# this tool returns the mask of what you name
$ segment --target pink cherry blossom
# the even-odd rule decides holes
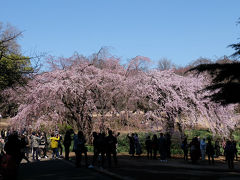
[[[9,100],[19,104],[18,112],[11,122],[13,127],[18,128],[30,126],[37,128],[42,124],[49,126],[56,126],[60,123],[67,123],[80,129],[87,133],[92,131],[93,126],[97,127],[102,130],[107,127],[106,119],[108,119],[107,114],[111,114],[124,112],[127,116],[129,112],[144,112],[145,121],[144,122],[149,129],[159,127],[171,133],[173,132],[177,123],[179,128],[184,129],[188,127],[194,127],[198,124],[205,124],[212,132],[221,134],[227,136],[230,130],[236,128],[238,117],[234,110],[235,105],[229,105],[224,107],[219,104],[215,103],[204,97],[209,95],[211,92],[200,91],[210,82],[208,76],[200,76],[196,77],[192,75],[184,76],[178,75],[171,70],[163,71],[147,70],[141,65],[151,60],[149,58],[138,56],[132,59],[127,67],[120,65],[118,58],[112,57],[102,57],[101,65],[92,62],[84,57],[75,56],[71,58],[64,64],[65,60],[61,59],[62,67],[55,65],[52,71],[36,75],[35,78],[29,81],[27,87],[16,87],[14,91],[9,89],[3,93],[9,96]],[[97,120],[93,121],[93,114],[97,115]],[[50,61],[54,64],[54,58]],[[110,121],[114,121],[113,117]]]

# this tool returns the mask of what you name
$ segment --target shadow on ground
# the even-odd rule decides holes
[[[178,180],[187,179],[209,179],[213,180],[218,179],[240,179],[240,163],[235,161],[235,170],[230,170],[228,169],[225,161],[221,160],[217,160],[214,165],[208,165],[208,161],[199,161],[199,163],[193,166],[190,162],[186,162],[179,158],[171,159],[166,163],[160,162],[160,160],[149,160],[145,157],[130,159],[129,156],[124,155],[120,155],[118,158],[118,163],[117,167],[115,167],[109,168],[106,160],[104,169],[97,167],[97,166],[93,169],[88,169],[84,167],[84,158],[82,161],[82,168],[76,168],[74,164],[75,160],[74,156],[72,156],[70,161],[60,160],[49,160],[34,162],[29,164],[25,163],[21,163],[19,170],[18,179],[31,180],[29,179],[44,180],[57,180],[70,179],[68,180],[79,179],[148,179],[146,180],[155,179],[174,179]],[[92,156],[89,156],[89,165],[92,159]]]
[[[44,160],[46,161],[41,161],[29,163],[30,164],[24,163],[21,164],[18,173],[18,180],[67,180],[86,179],[110,179],[109,177],[98,173],[90,169],[84,168],[75,168],[75,166],[62,160]]]

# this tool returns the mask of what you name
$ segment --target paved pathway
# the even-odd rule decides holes
[[[213,180],[222,179],[233,179],[240,180],[240,169],[229,170],[225,164],[218,162],[215,166],[210,166],[206,163],[201,163],[196,165],[192,165],[191,163],[184,162],[183,160],[177,159],[171,160],[166,163],[163,163],[158,160],[151,160],[141,159],[137,160],[119,159],[119,168],[113,168],[109,170],[110,172],[120,174],[122,177],[134,179],[148,179],[146,180],[155,179],[166,179],[170,180],[174,179],[178,180],[183,179],[209,179]]]
[[[148,179],[146,180],[155,179],[174,179],[178,180],[187,179],[192,180],[199,179],[224,180],[233,179],[240,180],[240,162],[235,163],[236,165],[234,170],[229,170],[225,162],[223,161],[216,161],[215,165],[208,165],[207,161],[203,162],[200,161],[197,165],[192,165],[191,163],[185,162],[181,159],[176,159],[170,160],[166,163],[163,163],[158,160],[147,160],[146,158],[140,159],[135,159],[129,160],[128,156],[120,156],[119,159],[119,163],[118,167],[108,168],[103,170],[98,168],[93,169],[81,168],[75,168],[74,163],[74,156],[72,161],[58,160],[53,160],[45,159],[38,162],[34,162],[29,164],[25,163],[22,163],[19,170],[19,180],[23,179],[24,180],[49,180],[62,180],[67,179],[71,180],[76,179],[122,179],[126,180],[137,179]]]
[[[63,160],[41,160],[43,161],[34,162],[27,164],[28,163],[23,163],[21,164],[19,169],[18,180],[66,180],[87,179],[97,179],[101,180],[102,179],[106,180],[111,179],[110,177],[104,174],[101,174],[93,170],[85,168],[76,168],[73,163],[68,162]]]

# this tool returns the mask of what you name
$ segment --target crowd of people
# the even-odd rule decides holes
[[[112,130],[108,130],[108,136],[106,136],[104,132],[102,133],[93,132],[93,151],[94,153],[92,162],[89,167],[92,168],[98,161],[98,166],[104,167],[104,164],[106,158],[108,162],[108,166],[111,167],[111,157],[113,157],[114,163],[116,167],[117,165],[117,137],[121,134],[119,133],[115,134]]]
[[[15,179],[14,176],[16,176],[18,167],[22,160],[23,159],[25,159],[28,163],[36,161],[40,161],[41,158],[48,158],[47,152],[48,150],[49,144],[50,142],[50,147],[52,148],[54,143],[53,142],[52,138],[48,139],[47,135],[45,132],[37,131],[33,131],[32,133],[28,133],[28,131],[24,130],[20,132],[7,130],[1,130],[0,147],[1,154],[0,157],[0,174],[5,177],[8,177],[8,179]],[[60,146],[61,148],[61,141],[59,140],[61,136],[57,131],[54,136],[58,139],[57,145],[59,149]],[[31,156],[31,160],[30,162],[30,158]]]
[[[48,158],[48,150],[51,150],[51,160],[63,158],[62,151],[63,153],[63,147],[64,145],[65,154],[64,159],[69,160],[70,147],[73,143],[73,152],[75,152],[75,159],[76,167],[81,167],[82,155],[84,155],[85,163],[85,167],[93,168],[97,162],[99,166],[103,167],[105,164],[105,159],[107,159],[108,165],[111,168],[111,157],[113,157],[115,166],[117,163],[117,136],[120,134],[115,134],[110,130],[108,130],[108,136],[105,135],[105,133],[99,133],[93,132],[93,143],[94,153],[91,164],[89,162],[87,152],[86,139],[83,132],[79,130],[76,135],[72,129],[66,131],[64,138],[56,131],[51,133],[49,138],[45,132],[37,131],[33,131],[32,133],[28,133],[25,129],[20,133],[16,131],[4,130],[1,131],[0,146],[1,155],[0,158],[0,175],[9,176],[15,176],[19,165],[24,158],[28,163],[36,161],[39,161],[43,158]]]
[[[161,133],[159,139],[155,133],[152,138],[148,135],[145,141],[145,146],[147,153],[147,158],[150,159],[157,159],[157,154],[159,151],[160,157],[160,161],[163,162],[167,162],[167,158],[170,158],[171,156],[171,137],[168,133],[164,135],[165,134]],[[130,135],[127,135],[127,136],[129,140],[129,153],[131,158],[134,158],[136,154],[138,158],[139,158],[142,153],[142,149],[141,145],[139,141],[138,134],[136,133],[132,133],[130,137]]]
[[[234,157],[237,161],[237,155],[238,151],[237,148],[237,144],[235,140],[223,140],[221,146],[218,138],[213,145],[211,138],[204,138],[200,139],[199,137],[194,137],[189,144],[186,136],[181,143],[181,148],[183,151],[183,160],[188,161],[189,156],[194,165],[199,160],[205,161],[207,155],[209,165],[214,164],[214,158],[221,156],[219,155],[224,155],[227,162],[229,168],[232,169],[234,168]],[[167,134],[160,133],[159,137],[155,134],[151,137],[148,135],[145,140],[145,146],[147,154],[147,159],[158,159],[157,154],[159,153],[161,162],[167,162],[167,159],[171,158],[171,138],[170,134],[166,133]],[[132,132],[131,136],[127,135],[129,142],[129,153],[131,158],[135,158],[135,155],[140,156],[142,152],[142,148],[139,142],[138,134]],[[223,154],[222,154],[220,149],[223,149]]]
[[[40,161],[41,158],[48,158],[49,153],[47,153],[50,148],[52,154],[50,159],[58,159],[65,158],[65,160],[69,160],[70,147],[73,145],[73,151],[75,154],[75,161],[76,167],[81,167],[83,154],[85,161],[85,166],[92,169],[94,166],[105,167],[105,166],[112,167],[111,158],[113,158],[115,167],[117,164],[117,145],[118,143],[117,138],[120,134],[108,129],[108,134],[93,132],[92,135],[93,155],[91,161],[88,157],[88,149],[86,145],[87,140],[83,132],[79,130],[77,134],[71,129],[66,131],[66,132],[63,138],[58,131],[51,132],[49,137],[45,131],[34,131],[30,133],[28,131],[24,130],[20,132],[7,130],[1,130],[0,147],[1,154],[0,159],[0,174],[3,174],[13,176],[17,170],[17,168],[24,158],[28,164],[30,161]],[[221,144],[217,139],[213,145],[211,138],[205,139],[206,138],[201,139],[197,137],[194,137],[189,144],[187,138],[182,141],[181,146],[184,156],[184,160],[188,161],[188,157],[190,157],[193,164],[200,160],[204,161],[207,155],[209,164],[214,164],[214,158],[221,155],[221,145],[224,150],[223,156],[225,155],[229,168],[234,168],[234,157],[237,161],[237,145],[236,141],[224,140]],[[166,162],[171,156],[171,147],[172,143],[170,134],[159,133],[159,138],[155,133],[151,138],[149,134],[145,140],[145,144],[141,144],[137,133],[130,134],[126,137],[129,141],[129,149],[130,159],[139,158],[143,151],[144,147],[146,150],[148,159],[158,159],[158,154],[159,152],[160,162]],[[63,145],[65,151],[65,155],[63,158]]]
[[[188,160],[188,152],[190,155],[191,159],[193,163],[195,163],[200,159],[204,161],[207,154],[209,164],[214,164],[214,159],[215,157],[219,157],[221,154],[220,148],[220,143],[218,139],[215,141],[215,145],[213,145],[211,138],[207,138],[207,143],[205,138],[201,139],[197,137],[194,137],[190,143],[188,145],[187,138],[184,139],[181,145],[181,147],[183,150],[184,156],[184,160]],[[237,144],[235,140],[225,140],[225,138],[222,142],[223,155],[225,156],[225,159],[228,163],[228,167],[231,169],[235,168],[234,167],[234,159],[235,157],[237,161],[237,155],[238,151],[237,148]]]

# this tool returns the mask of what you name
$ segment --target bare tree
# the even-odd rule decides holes
[[[22,36],[22,32],[19,31],[14,27],[9,24],[8,23],[5,27],[0,21],[0,58],[1,60],[4,56],[6,58],[7,56],[11,54],[15,54],[19,55],[20,53],[20,46],[17,42],[17,39]]]
[[[191,67],[195,67],[202,64],[212,64],[213,62],[213,61],[207,58],[199,57],[201,58],[199,58],[191,63],[190,64]]]
[[[176,67],[171,61],[172,60],[170,60],[166,58],[162,58],[158,61],[158,65],[157,69],[161,71],[166,70],[172,69]]]
[[[147,57],[143,56],[137,56],[129,60],[128,61],[126,75],[126,76],[130,75],[134,75],[140,72],[147,72],[149,68],[151,61],[151,59]]]
[[[217,59],[215,63],[221,64],[225,64],[237,62],[238,61],[230,59],[226,56],[222,56],[224,57]]]

